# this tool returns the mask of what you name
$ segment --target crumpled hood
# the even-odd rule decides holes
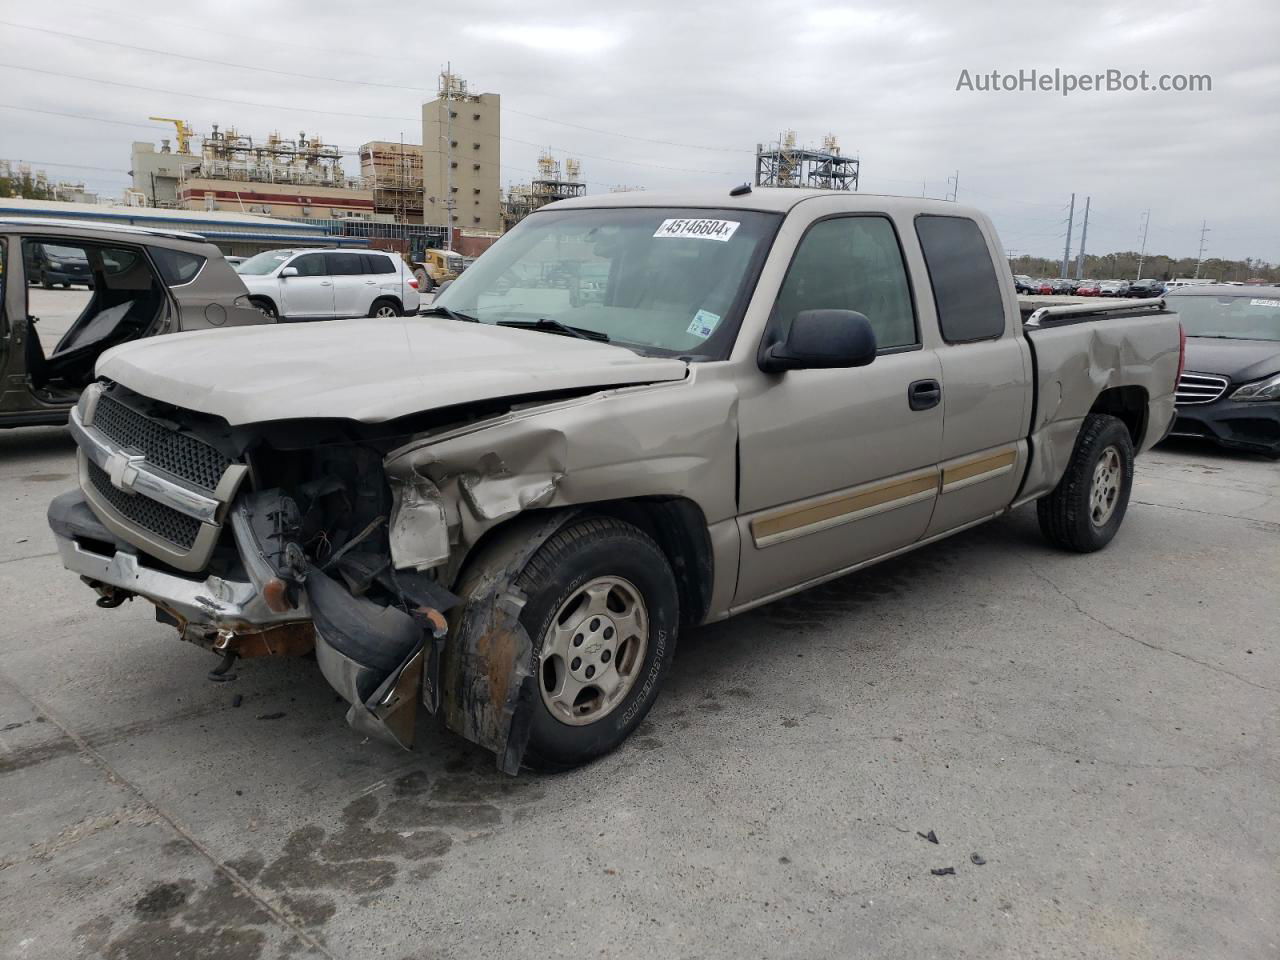
[[[1214,374],[1226,377],[1235,384],[1247,383],[1280,372],[1280,342],[1258,340],[1197,338],[1190,335],[1187,340],[1185,369],[1190,372]]]
[[[210,330],[156,337],[122,345],[102,354],[95,372],[144,396],[224,418],[232,425],[297,418],[342,418],[374,423],[413,413],[475,401],[562,390],[681,380],[688,372],[684,360],[643,357],[621,347],[546,333],[438,318],[410,317],[381,319],[372,318]]]

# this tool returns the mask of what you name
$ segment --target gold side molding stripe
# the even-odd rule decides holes
[[[938,489],[938,476],[936,470],[850,493],[842,493],[822,499],[781,509],[751,520],[752,537],[757,547],[764,547],[934,497]]]
[[[943,469],[942,488],[943,493],[1002,475],[1012,470],[1016,462],[1017,450],[1008,450],[1000,453],[990,455]]]

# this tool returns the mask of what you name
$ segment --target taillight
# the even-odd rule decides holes
[[[415,278],[410,278],[406,281],[411,289],[417,290],[419,287],[418,280]]]
[[[1180,380],[1185,367],[1186,345],[1186,333],[1180,322],[1179,327],[1180,344],[1179,351],[1179,358],[1176,381]]]

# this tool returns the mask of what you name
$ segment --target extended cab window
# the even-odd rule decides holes
[[[915,345],[919,342],[906,272],[896,234],[890,220],[877,216],[853,216],[822,220],[810,228],[799,244],[778,297],[774,318],[779,334],[784,337],[794,317],[803,310],[840,309],[856,311],[865,315],[874,329],[879,350]]]
[[[922,215],[916,218],[916,229],[927,266],[943,338],[949,343],[962,343],[1000,337],[1005,327],[1004,308],[999,285],[986,240],[975,221],[962,217]]]
[[[299,276],[308,277],[329,276],[324,253],[313,253],[299,256],[288,265],[297,268]]]

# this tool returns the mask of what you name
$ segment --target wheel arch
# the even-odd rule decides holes
[[[705,515],[697,503],[688,498],[676,496],[640,496],[561,507],[527,510],[490,527],[467,551],[454,578],[454,589],[463,593],[478,567],[490,566],[495,555],[509,555],[526,537],[547,536],[547,527],[556,530],[582,516],[607,516],[633,525],[651,537],[659,546],[671,567],[678,588],[682,624],[699,624],[709,612],[714,580],[714,555]]]
[[[1141,450],[1147,429],[1149,414],[1149,394],[1143,386],[1131,385],[1114,387],[1103,390],[1095,400],[1088,413],[1114,416],[1124,424],[1129,432],[1135,452]]]
[[[369,312],[373,312],[378,303],[385,301],[392,303],[403,314],[405,310],[403,302],[397,295],[383,293],[375,297],[371,302],[369,308]]]
[[[248,298],[250,303],[264,303],[269,306],[275,312],[277,316],[281,316],[279,306],[271,295],[256,293],[250,294]]]

